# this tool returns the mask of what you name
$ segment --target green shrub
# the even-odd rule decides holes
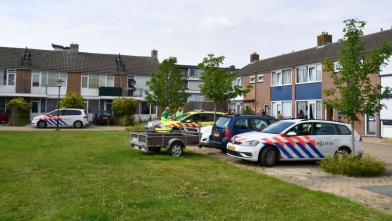
[[[254,113],[254,112],[249,106],[245,106],[245,109],[244,107],[242,111],[243,113],[244,114],[253,115]]]
[[[336,154],[333,156],[328,156],[326,159],[319,161],[322,170],[329,173],[357,177],[367,177],[384,175],[386,170],[385,163],[381,160],[374,157],[368,154],[361,156],[350,154],[346,154],[344,155],[340,154]]]
[[[32,109],[32,104],[28,103],[24,98],[18,97],[20,98],[14,98],[7,103],[6,107],[11,109],[11,118],[10,118],[8,123],[6,124],[9,126],[23,126],[29,123],[30,111],[31,107]]]

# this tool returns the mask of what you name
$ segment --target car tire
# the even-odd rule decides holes
[[[334,154],[339,154],[337,153],[344,155],[351,154],[351,150],[347,147],[339,147],[337,152]]]
[[[267,146],[267,147],[262,148],[260,153],[259,156],[259,162],[261,166],[267,167],[271,167],[275,165],[278,159],[278,152],[275,148],[271,146]]]
[[[182,143],[178,142],[173,142],[167,150],[168,154],[171,156],[178,156],[182,155],[184,146]]]
[[[220,152],[227,153],[227,148],[226,147],[224,148],[218,148],[222,151]]]
[[[37,123],[37,127],[40,128],[45,128],[47,126],[45,121],[40,121]]]
[[[74,126],[75,128],[79,128],[83,127],[83,123],[80,121],[76,121],[75,123],[74,121]]]

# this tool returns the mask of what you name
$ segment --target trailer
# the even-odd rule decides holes
[[[184,148],[188,145],[199,145],[199,133],[195,132],[191,133],[187,133],[183,131],[163,133],[159,132],[151,131],[134,131],[130,133],[130,146],[131,148],[145,152],[154,151],[160,151],[162,147],[166,149],[169,155],[174,156],[178,156],[182,155]]]

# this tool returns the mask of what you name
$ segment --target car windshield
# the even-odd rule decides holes
[[[278,134],[280,133],[292,125],[296,123],[295,122],[285,121],[279,121],[279,122],[272,124],[263,129],[261,132],[266,133],[274,134]]]
[[[175,120],[179,121],[183,119],[188,116],[189,116],[189,113],[184,113],[184,114],[178,117],[177,116]]]

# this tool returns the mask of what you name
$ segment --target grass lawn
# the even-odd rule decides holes
[[[392,220],[392,216],[375,210],[341,197],[322,192],[314,191],[245,169],[233,166],[217,159],[187,151],[180,157],[170,157],[163,148],[160,153],[144,153],[129,148],[129,131],[85,131],[81,130],[67,131],[0,131],[0,221],[11,220],[150,220],[313,220]]]

